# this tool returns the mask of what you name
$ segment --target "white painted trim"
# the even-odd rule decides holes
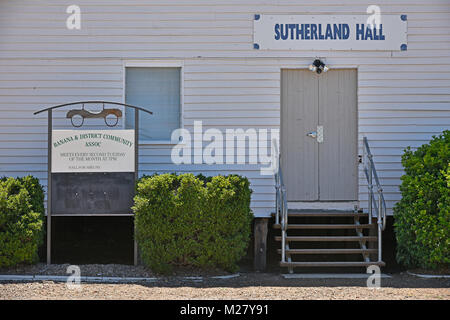
[[[344,210],[353,211],[355,207],[359,208],[359,201],[349,201],[347,202],[288,202],[288,209],[309,210]]]
[[[180,128],[184,128],[184,60],[123,60],[122,69],[122,103],[125,103],[126,97],[125,98],[126,84],[126,68],[129,67],[173,67],[180,68],[180,117],[179,122]],[[165,140],[140,140],[138,145],[174,145],[179,144],[179,141]],[[125,111],[123,117],[123,127],[125,124]]]
[[[124,67],[178,67],[182,68],[184,65],[184,61],[182,60],[169,60],[163,59],[165,60],[125,60],[123,61]]]

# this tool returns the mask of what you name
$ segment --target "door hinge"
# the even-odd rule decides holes
[[[324,139],[324,130],[323,126],[317,126],[317,142],[319,143],[323,143]]]

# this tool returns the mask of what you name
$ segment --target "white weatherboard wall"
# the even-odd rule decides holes
[[[363,136],[368,136],[389,209],[400,197],[398,187],[402,173],[400,158],[403,149],[408,146],[416,147],[429,141],[431,136],[450,128],[450,2],[446,0],[376,1],[383,13],[408,15],[408,51],[269,51],[253,49],[253,20],[255,14],[301,14],[318,15],[365,14],[368,4],[357,0],[326,1],[274,0],[180,0],[166,1],[122,0],[118,1],[78,0],[82,16],[81,30],[66,30],[66,9],[73,1],[47,1],[1,0],[0,5],[0,176],[34,175],[47,185],[47,115],[32,116],[32,112],[47,106],[82,100],[96,100],[123,101],[124,64],[130,61],[175,60],[183,63],[183,124],[188,129],[192,129],[194,120],[203,120],[204,128],[280,128],[280,68],[305,68],[316,57],[320,57],[332,68],[358,68],[358,119],[360,147]],[[184,171],[208,174],[240,173],[249,177],[254,191],[252,206],[256,216],[267,216],[274,208],[273,177],[259,175],[258,165],[173,165],[170,161],[171,145],[141,145],[140,154],[140,173]],[[364,175],[360,172],[359,198],[362,207],[366,207],[367,191]],[[70,129],[62,124],[65,112],[55,112],[55,129]]]

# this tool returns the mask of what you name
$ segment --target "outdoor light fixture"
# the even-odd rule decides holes
[[[309,64],[309,70],[310,70],[319,74],[323,72],[327,72],[329,69],[329,67],[324,64],[320,59],[316,59],[310,66]]]

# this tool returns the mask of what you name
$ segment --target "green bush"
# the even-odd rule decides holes
[[[235,175],[219,176],[208,178],[191,174],[162,174],[141,178],[137,185],[137,193],[133,210],[135,214],[136,236],[143,262],[154,271],[164,273],[170,272],[173,266],[186,265],[203,268],[216,267],[231,271],[237,270],[237,263],[245,254],[250,237],[253,214],[250,208],[251,189],[247,178]]]
[[[29,176],[21,178],[4,178],[0,179],[0,267],[9,267],[14,266],[20,263],[35,263],[38,259],[38,248],[43,240],[44,200],[44,191],[37,178]]]
[[[396,205],[394,209],[394,225],[397,241],[397,261],[409,267],[417,267],[433,269],[443,267],[450,262],[450,131],[444,131],[442,135],[433,138],[429,144],[424,144],[415,151],[407,148],[402,158],[402,164],[406,173],[401,178],[402,182],[400,188],[402,199]]]

